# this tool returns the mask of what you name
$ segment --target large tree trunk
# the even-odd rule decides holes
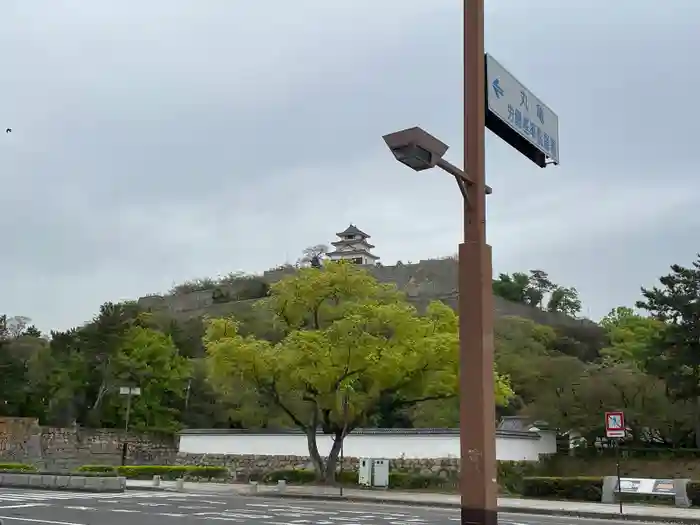
[[[329,484],[335,482],[337,465],[339,454],[342,447],[344,437],[342,432],[337,432],[334,437],[334,441],[326,462],[325,482]]]
[[[334,482],[338,460],[343,441],[343,437],[341,433],[337,433],[334,437],[334,442],[327,458],[322,458],[318,449],[316,438],[317,434],[315,429],[309,428],[306,433],[307,439],[307,443],[310,457],[314,466],[317,480],[329,484]]]
[[[310,457],[314,465],[317,480],[321,481],[325,479],[325,466],[319,452],[316,440],[316,427],[309,427],[306,431],[308,449]]]

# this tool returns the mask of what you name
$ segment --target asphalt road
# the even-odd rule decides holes
[[[251,497],[135,491],[115,495],[0,489],[0,522],[4,525],[200,525],[207,522],[257,525],[452,525],[460,522],[457,510],[373,504],[283,499],[267,499]],[[630,521],[595,520],[527,515],[501,514],[499,524],[507,525],[631,525]]]

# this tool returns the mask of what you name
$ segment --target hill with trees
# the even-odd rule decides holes
[[[103,305],[95,317],[81,327],[43,337],[27,317],[0,317],[0,415],[35,417],[46,425],[121,428],[127,405],[117,390],[124,385],[140,385],[143,394],[132,401],[131,420],[134,429],[172,432],[184,427],[213,428],[247,428],[296,427],[308,433],[311,446],[318,431],[341,437],[356,427],[455,427],[458,422],[456,388],[458,319],[453,309],[438,299],[417,308],[409,290],[378,279],[367,269],[343,263],[329,263],[320,268],[308,265],[269,283],[256,277],[233,276],[238,300],[211,304],[246,304],[240,311],[201,318],[175,315],[167,308],[147,308],[142,301]],[[631,431],[627,441],[636,446],[692,447],[700,445],[700,258],[689,267],[676,265],[651,288],[642,288],[636,311],[624,306],[616,308],[591,330],[577,321],[568,327],[545,325],[520,316],[502,316],[495,321],[495,374],[498,415],[523,415],[563,430],[576,429],[589,443],[603,435],[601,412],[623,408]],[[530,308],[575,314],[581,308],[574,290],[548,284],[544,272],[498,276],[493,291]],[[320,473],[330,472],[334,458],[321,458],[309,449]]]

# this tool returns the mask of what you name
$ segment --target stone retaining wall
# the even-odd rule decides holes
[[[242,482],[258,478],[265,474],[275,471],[297,469],[311,469],[313,465],[309,457],[297,456],[247,455],[187,454],[179,453],[175,460],[176,464],[196,466],[222,466],[228,468],[232,478]],[[459,458],[436,458],[434,459],[390,459],[390,469],[426,474],[438,475],[446,478],[454,476],[459,470]],[[359,458],[345,457],[343,463],[343,469],[349,471],[358,469]]]
[[[57,428],[39,426],[37,419],[31,418],[0,418],[0,462],[25,463],[35,465],[38,469],[56,472],[69,471],[86,464],[121,465],[122,445],[127,440],[128,448],[127,462],[133,465],[166,465],[174,463],[177,452],[177,444],[174,438],[170,438],[132,434],[127,435],[122,431],[109,429]]]

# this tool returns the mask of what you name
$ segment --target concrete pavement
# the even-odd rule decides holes
[[[450,525],[460,522],[457,509],[400,506],[387,504],[298,500],[243,496],[234,494],[220,494],[128,491],[118,495],[92,495],[81,493],[43,493],[30,490],[7,490],[0,493],[0,520],[5,525],[121,525],[202,525],[206,522],[225,522],[253,525]],[[509,514],[501,514],[499,524],[504,525],[611,525],[631,524],[631,521],[589,520],[575,518]]]
[[[339,497],[339,489],[335,487],[303,486],[286,486],[282,492],[275,486],[257,486],[253,492],[253,486],[244,484],[185,483],[183,493],[235,494],[246,497],[253,496],[260,498],[288,498],[293,500],[361,503],[374,504],[389,504],[415,507],[422,506],[437,508],[457,509],[459,505],[459,496],[455,494],[426,493],[352,489],[345,489],[343,497]],[[543,520],[554,516],[588,518],[595,520],[605,520],[609,523],[620,518],[618,505],[596,503],[509,498],[499,498],[499,514],[524,516],[541,515]],[[700,509],[688,509],[669,506],[661,506],[625,504],[623,519],[651,522],[700,523]],[[151,481],[127,481],[127,487],[144,490],[152,486]],[[175,486],[174,482],[162,482],[160,490],[174,490]],[[570,523],[564,518],[563,523]]]

